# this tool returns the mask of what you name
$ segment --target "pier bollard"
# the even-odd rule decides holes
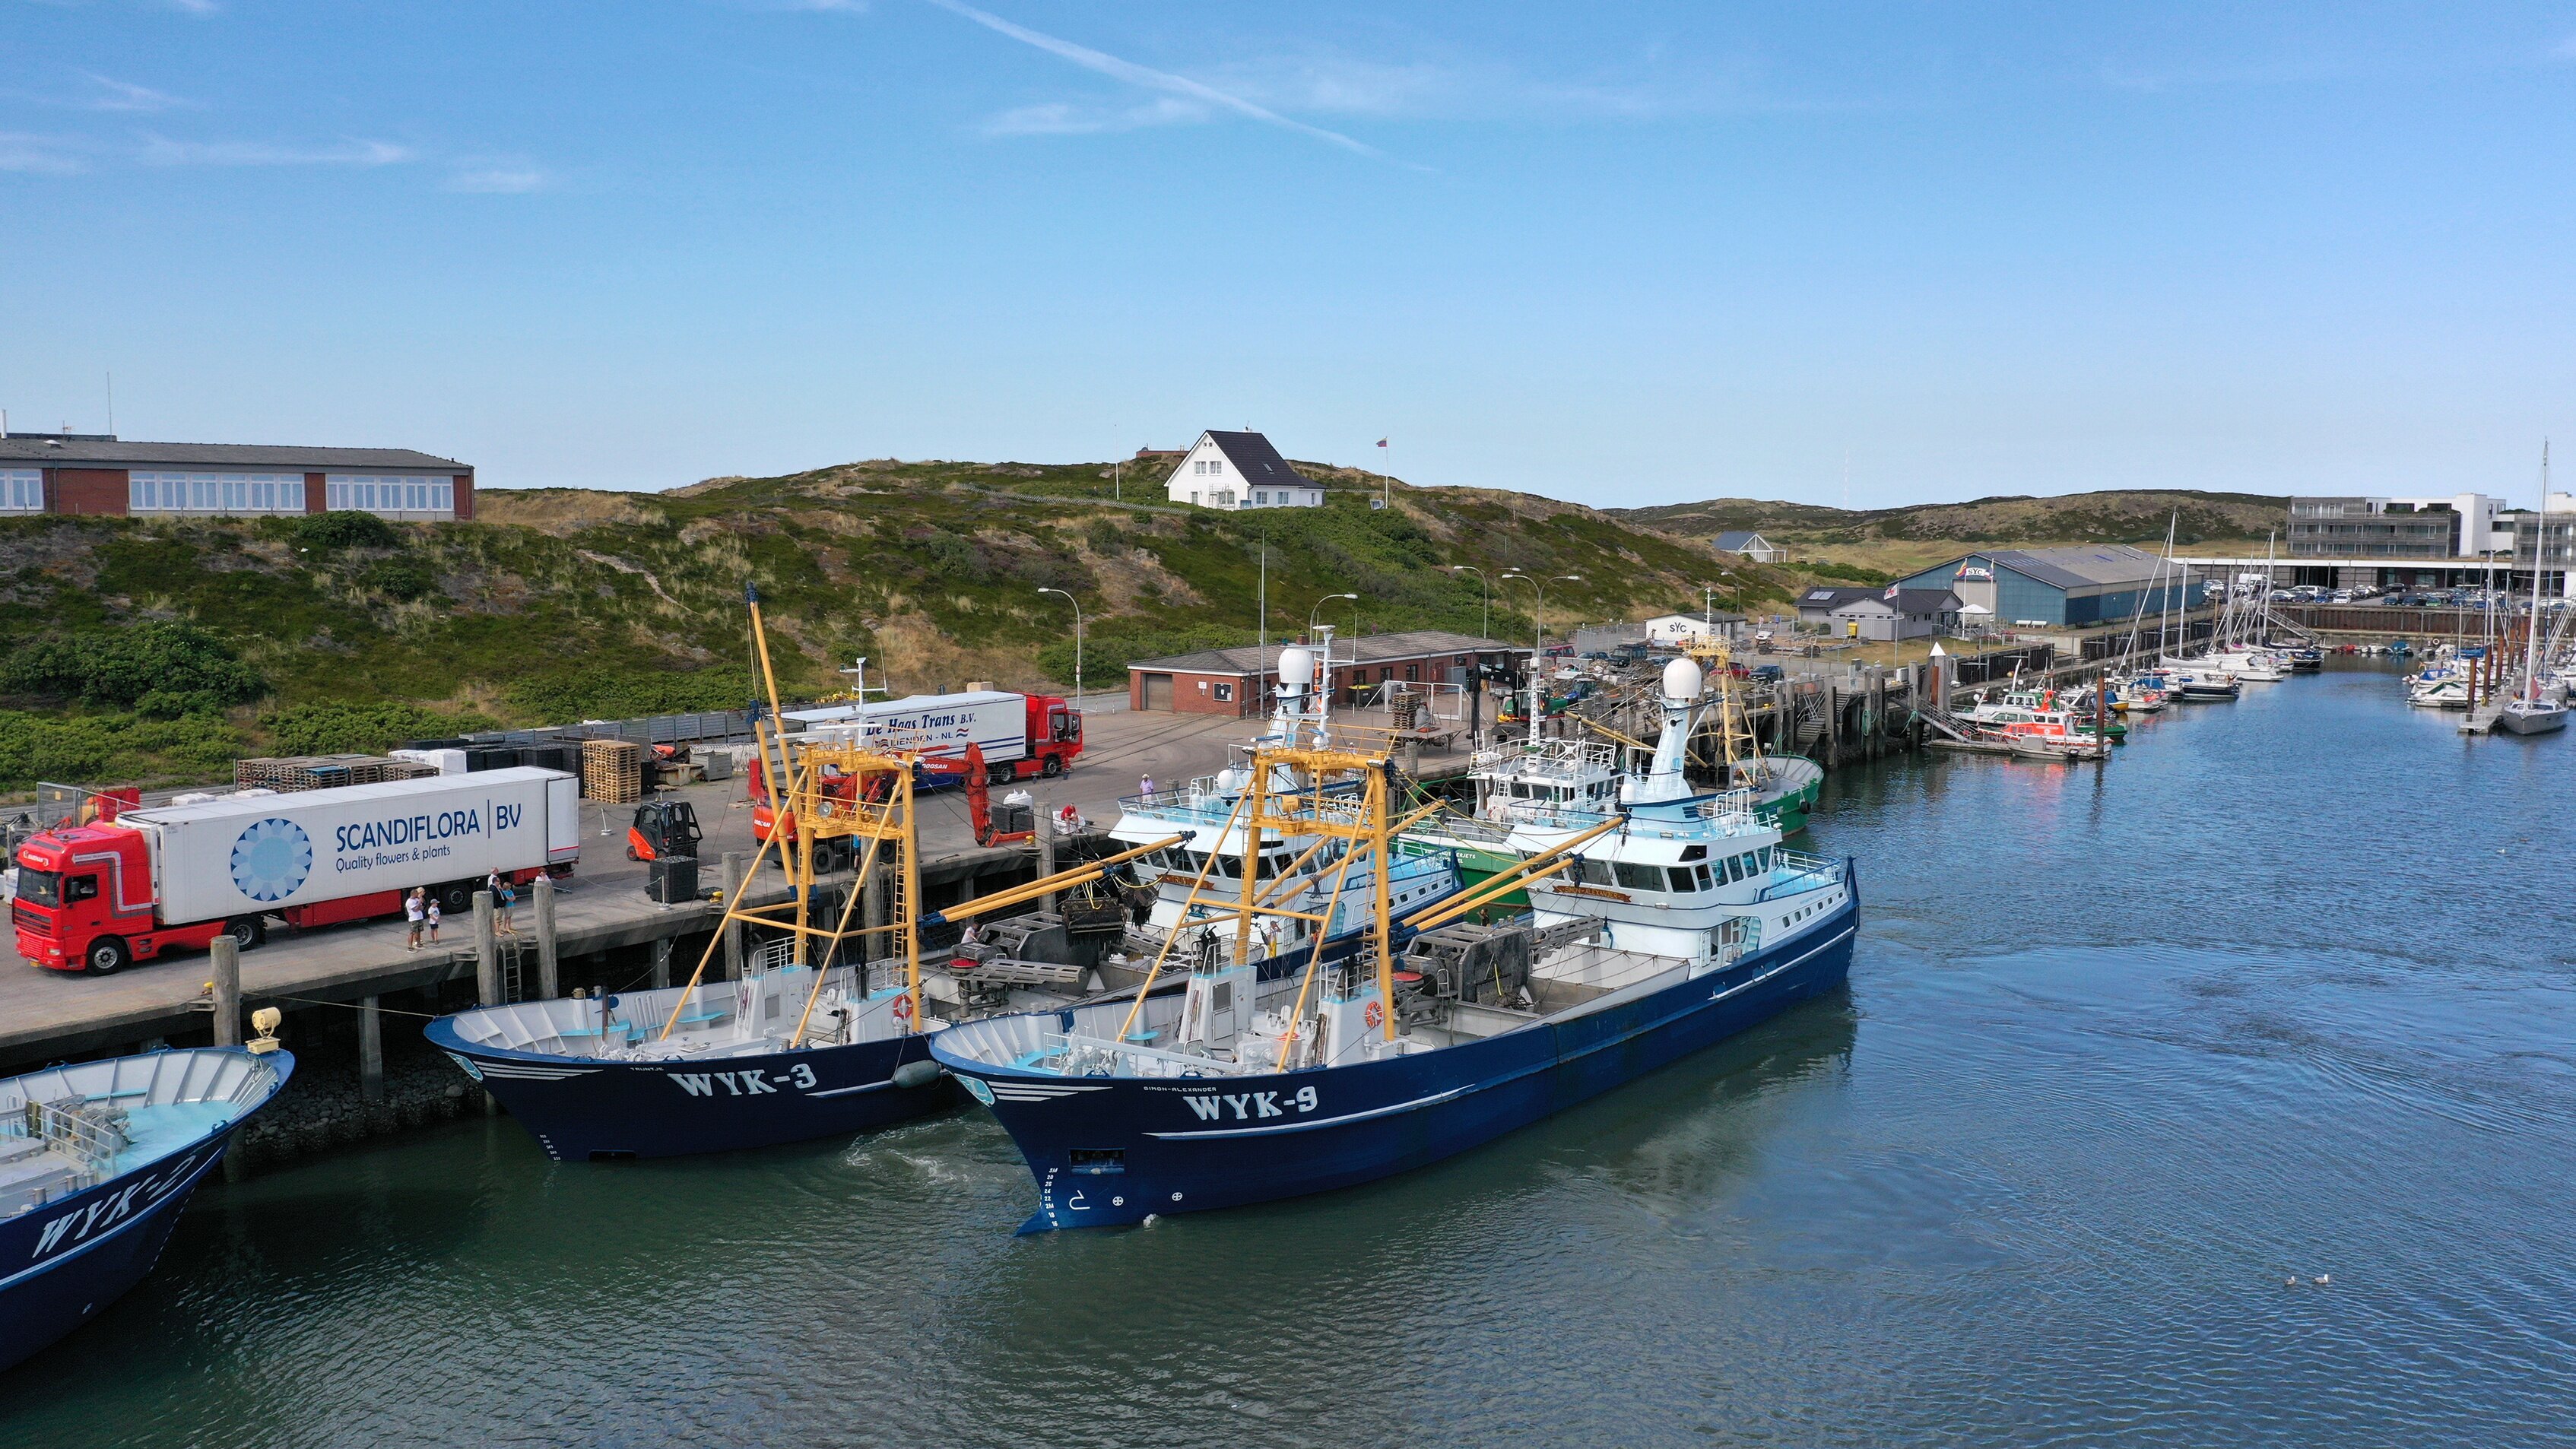
[[[488,1007],[503,1004],[493,897],[489,890],[478,890],[473,896],[473,914],[477,975],[478,1005]]]
[[[534,908],[537,938],[540,1000],[554,1000],[560,996],[558,943],[556,921],[556,895],[550,876],[540,874],[533,884]]]
[[[743,975],[744,963],[742,928],[738,922],[726,922],[723,927],[723,980],[738,980]],[[726,852],[722,858],[723,871],[722,880],[725,899],[729,904],[735,901],[742,888],[746,863],[741,852]]]
[[[652,944],[652,959],[650,984],[653,989],[667,988],[671,983],[671,962],[673,951],[672,937],[657,937]]]
[[[381,1015],[378,996],[369,995],[361,998],[358,1031],[360,1089],[362,1101],[372,1104],[384,1101],[384,1066]]]
[[[213,1040],[216,1047],[240,1046],[242,1042],[241,993],[238,946],[229,934],[216,936],[211,945],[214,1002]]]

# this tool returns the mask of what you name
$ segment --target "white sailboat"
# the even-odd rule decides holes
[[[2547,549],[2548,489],[2548,449],[2544,442],[2540,509],[2533,552],[2534,587],[2521,682],[2514,697],[2505,702],[2494,721],[2496,727],[2520,736],[2560,732],[2566,727],[2569,710],[2560,692],[2543,686],[2544,662],[2538,634],[2542,580]]]

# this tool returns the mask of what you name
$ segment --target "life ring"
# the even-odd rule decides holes
[[[1384,1016],[1381,1005],[1376,1000],[1371,1000],[1365,1006],[1363,1016],[1364,1024],[1371,1030],[1377,1029],[1383,1024]]]
[[[891,1009],[894,1016],[899,1019],[909,1019],[913,1013],[911,994],[907,993],[897,997]]]

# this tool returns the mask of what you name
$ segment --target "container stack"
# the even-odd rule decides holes
[[[434,762],[365,755],[348,754],[327,756],[261,757],[236,762],[236,788],[262,787],[285,793],[435,776],[441,772]]]
[[[593,739],[583,742],[581,772],[584,794],[592,799],[607,803],[631,803],[642,798],[643,757],[641,747],[633,742],[613,739]]]

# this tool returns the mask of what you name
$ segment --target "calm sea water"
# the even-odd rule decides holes
[[[152,1280],[95,1324],[0,1381],[0,1443],[29,1445],[1380,1444],[2565,1444],[2576,1435],[2576,873],[2569,868],[2576,739],[2461,739],[2452,716],[2407,711],[2388,673],[2356,667],[2148,720],[2106,770],[1975,760],[1908,761],[1837,777],[1816,820],[1815,848],[1860,857],[1866,925],[1849,992],[1464,1159],[1357,1192],[1122,1231],[1013,1239],[1033,1191],[1002,1133],[971,1112],[852,1142],[667,1164],[552,1166],[506,1118],[349,1153],[201,1193]]]

